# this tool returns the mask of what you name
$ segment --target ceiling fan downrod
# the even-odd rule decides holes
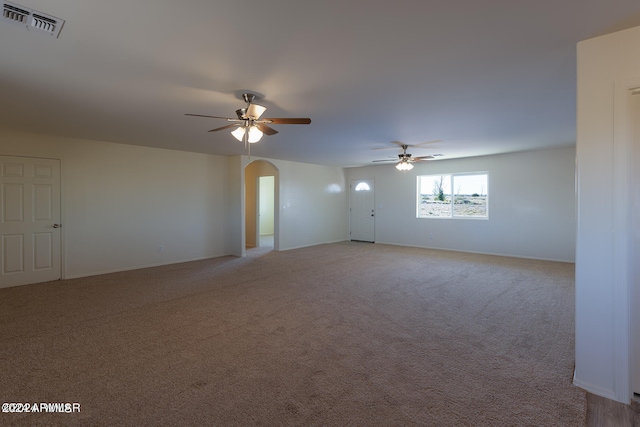
[[[251,104],[256,98],[256,95],[251,93],[243,93],[242,96],[244,100],[247,104]]]

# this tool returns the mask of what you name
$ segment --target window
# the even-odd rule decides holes
[[[488,218],[488,173],[474,173],[472,174],[454,174],[417,176],[417,218]]]
[[[370,186],[365,182],[361,182],[357,184],[355,188],[355,191],[370,191]]]

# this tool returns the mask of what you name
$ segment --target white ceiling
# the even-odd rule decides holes
[[[179,0],[16,0],[11,2],[66,20],[58,39],[0,21],[0,128],[30,132],[224,155],[243,154],[243,146],[226,131],[206,132],[227,123],[221,120],[184,116],[189,113],[234,117],[236,109],[243,107],[242,92],[251,91],[264,97],[258,103],[268,107],[264,117],[311,117],[311,125],[273,125],[280,132],[251,146],[255,156],[337,166],[367,165],[373,160],[396,155],[391,140],[414,144],[438,139],[443,141],[408,150],[415,156],[438,153],[454,158],[575,144],[576,42],[640,24],[640,0],[328,0],[309,2],[298,0]]]

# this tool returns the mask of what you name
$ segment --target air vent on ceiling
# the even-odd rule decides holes
[[[3,18],[11,20],[17,23],[26,23],[27,18],[30,14],[30,12],[26,10],[19,8],[5,2],[3,9]]]
[[[45,32],[57,38],[65,21],[55,17],[9,2],[3,2],[2,15],[0,21],[7,22],[11,22],[19,25],[28,30],[36,30],[40,32]]]

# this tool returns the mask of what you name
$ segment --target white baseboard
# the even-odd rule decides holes
[[[280,251],[285,251],[304,248],[309,247],[316,246],[324,244],[329,244],[343,242],[348,240],[346,239],[339,239],[341,240],[336,240],[323,242],[319,242],[306,245],[297,246],[295,247],[279,248]]]
[[[184,259],[165,262],[142,265],[124,268],[104,270],[103,271],[83,273],[79,274],[69,275],[65,274],[62,278],[66,280],[69,279],[74,279],[78,278],[95,276],[120,272],[149,268],[162,266],[203,260],[208,259],[218,258],[226,256],[237,256],[232,254],[224,254],[222,255],[217,255]]]
[[[574,377],[573,384],[578,387],[583,389],[588,392],[614,401],[619,401],[616,396],[614,391],[610,389],[597,386],[582,381],[576,378],[574,372]],[[629,402],[620,402],[622,403],[629,404]]]
[[[489,255],[515,258],[536,260],[545,261],[560,262],[564,263],[575,264],[575,260],[571,260],[548,258],[537,257],[512,254],[498,253],[479,251],[474,251],[439,247],[427,246],[411,245],[392,242],[376,241],[375,243],[392,245],[397,246],[411,247],[425,249],[429,249],[447,251],[465,253],[470,253],[484,255]]]

